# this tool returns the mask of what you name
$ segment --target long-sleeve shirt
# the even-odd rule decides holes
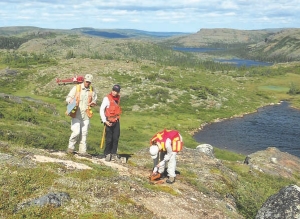
[[[88,98],[90,90],[90,88],[86,88],[84,87],[84,83],[80,84],[79,83],[80,89],[80,96],[79,107],[76,113],[76,118],[80,118],[84,120],[85,120],[89,119],[86,113],[86,109],[88,108]],[[68,103],[72,102],[75,97],[78,85],[75,85],[70,91],[66,98],[66,102]],[[92,97],[92,103],[96,104],[97,99],[97,95],[93,86]]]
[[[110,103],[110,102],[107,96],[106,95],[103,99],[102,103],[100,107],[100,116],[103,123],[105,123],[107,120],[105,115],[105,111],[106,107],[109,107]]]

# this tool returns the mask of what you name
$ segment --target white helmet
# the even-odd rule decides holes
[[[159,147],[157,145],[154,145],[150,146],[150,147],[149,151],[152,159],[156,159],[159,151]]]

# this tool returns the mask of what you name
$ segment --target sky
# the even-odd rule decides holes
[[[300,28],[300,5],[299,0],[194,0],[105,0],[0,0],[0,27],[17,26],[33,26],[42,28],[59,29],[69,29],[85,27],[89,27],[99,29],[132,29],[159,32],[180,32],[195,33],[204,28],[229,28],[243,30],[255,30],[271,28]]]

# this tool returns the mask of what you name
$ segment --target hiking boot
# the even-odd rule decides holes
[[[78,153],[79,156],[88,158],[92,158],[92,155],[91,155],[86,152],[84,153]]]
[[[112,154],[111,157],[111,161],[119,161],[119,158],[117,154]]]
[[[75,153],[74,149],[68,148],[66,152],[68,154],[74,154]]]
[[[167,183],[172,184],[175,182],[175,177],[168,177],[170,178],[166,180]]]
[[[111,154],[107,154],[106,156],[105,154],[105,161],[109,162],[111,159]]]

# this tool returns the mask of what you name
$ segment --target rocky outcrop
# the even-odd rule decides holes
[[[250,167],[264,173],[276,176],[283,177],[294,180],[297,180],[297,175],[299,174],[300,164],[300,159],[296,156],[289,154],[285,152],[281,152],[278,148],[274,147],[268,147],[266,150],[258,151],[247,156],[252,160],[248,159]]]
[[[70,156],[63,151],[56,151],[31,148],[23,148],[0,142],[0,168],[2,172],[2,191],[16,190],[8,185],[7,180],[11,176],[16,178],[28,177],[20,172],[25,170],[35,172],[29,179],[34,179],[41,170],[55,178],[50,186],[41,187],[41,180],[30,181],[16,185],[19,190],[26,186],[35,186],[26,197],[21,196],[11,204],[16,209],[14,214],[21,214],[31,207],[52,206],[64,212],[70,212],[78,217],[91,212],[96,212],[100,218],[101,211],[113,213],[117,217],[128,218],[129,215],[134,215],[138,218],[165,218],[176,219],[186,218],[195,219],[202,218],[206,219],[217,218],[244,219],[238,208],[239,201],[230,190],[219,190],[225,193],[218,193],[216,189],[228,185],[238,185],[240,178],[238,174],[226,166],[224,161],[217,159],[213,153],[213,147],[208,144],[203,144],[194,149],[184,147],[177,155],[176,184],[166,184],[164,178],[162,184],[154,185],[148,181],[151,171],[152,161],[147,147],[127,157],[127,162],[106,162],[103,156],[94,155],[91,159],[74,155]],[[282,152],[275,148],[270,148],[249,155],[248,164],[241,161],[236,162],[236,167],[255,173],[254,168],[266,173],[271,173],[290,178],[298,176],[300,167],[299,158]],[[296,216],[297,212],[297,200],[299,204],[299,189],[296,185],[282,191],[282,196],[272,196],[271,204],[265,204],[258,214],[258,218],[266,218],[271,214],[283,216],[280,212],[285,206],[287,214]],[[120,154],[122,158],[129,154]],[[86,206],[81,203],[90,203]],[[1,205],[5,208],[9,205]],[[292,217],[280,217],[284,218],[294,218]]]
[[[276,194],[272,195],[263,205],[256,216],[255,219],[295,219],[300,218],[300,189],[298,186],[294,185],[290,185],[282,189]]]

